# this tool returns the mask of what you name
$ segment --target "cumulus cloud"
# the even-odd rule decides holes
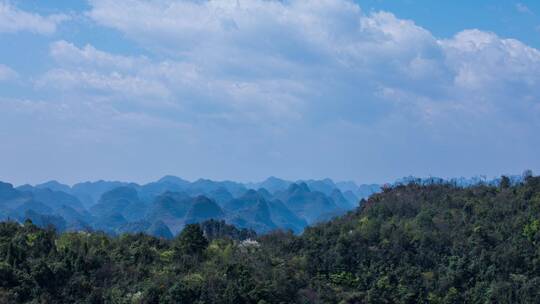
[[[68,90],[77,89],[86,90],[100,94],[112,94],[112,98],[121,96],[138,97],[165,97],[168,93],[167,88],[160,83],[155,81],[113,72],[106,74],[88,71],[77,71],[61,69],[53,69],[44,74],[36,83],[39,88],[55,88]],[[119,94],[116,96],[113,94]]]
[[[0,64],[0,81],[4,81],[12,79],[17,77],[18,73],[6,65]]]
[[[538,94],[538,84],[540,84],[540,51],[513,39],[502,39],[493,33],[489,33],[476,30],[465,30],[449,40],[441,41],[441,45],[445,51],[448,65],[455,71],[456,86],[480,90],[487,93],[494,89],[503,89],[508,92],[515,93],[525,92]],[[516,86],[520,86],[522,90],[509,90],[504,86]]]
[[[301,84],[281,79],[262,79],[258,81],[235,80],[222,77],[203,71],[206,67],[196,62],[184,62],[176,60],[153,61],[145,57],[115,55],[97,49],[89,45],[80,48],[66,41],[55,41],[50,46],[50,54],[58,64],[59,68],[51,69],[36,81],[36,87],[43,89],[55,88],[70,91],[78,90],[103,94],[110,94],[111,99],[130,96],[132,102],[143,101],[154,106],[164,106],[181,107],[188,112],[195,107],[201,117],[232,121],[238,118],[225,111],[234,112],[248,120],[256,120],[260,118],[260,114],[272,116],[279,112],[281,117],[293,114],[288,110],[300,101],[291,95],[292,91],[302,91]],[[216,108],[223,112],[216,113]]]
[[[448,39],[438,40],[427,30],[408,20],[399,19],[389,12],[364,13],[357,4],[347,0],[301,1],[158,1],[137,1],[90,0],[92,8],[87,15],[101,25],[116,29],[151,52],[167,57],[173,62],[181,62],[196,67],[196,80],[189,89],[197,91],[206,88],[219,92],[217,98],[240,109],[259,103],[273,106],[257,106],[257,110],[297,111],[293,118],[319,116],[323,113],[326,118],[355,120],[350,113],[377,116],[391,109],[401,111],[404,104],[420,117],[432,117],[438,113],[443,116],[450,109],[474,112],[479,108],[487,109],[510,104],[523,104],[526,99],[535,102],[539,86],[540,52],[516,40],[499,38],[496,34],[475,30],[465,30]],[[164,77],[172,87],[180,78]],[[209,86],[200,88],[202,82]]]
[[[143,57],[136,58],[127,56],[115,55],[101,51],[88,44],[81,48],[76,47],[75,45],[64,40],[60,40],[52,43],[50,46],[50,55],[58,62],[63,65],[67,65],[80,67],[87,66],[93,67],[94,66],[111,69],[120,70],[132,70],[147,63],[147,59]]]
[[[22,31],[26,31],[41,34],[51,34],[55,32],[59,24],[64,21],[70,18],[64,14],[57,14],[46,16],[42,16],[38,14],[28,12],[18,9],[7,1],[3,0],[0,3],[0,33],[13,33]]]
[[[522,170],[540,149],[535,130],[540,130],[540,51],[516,40],[501,37],[494,33],[470,29],[442,39],[409,20],[403,20],[388,12],[365,12],[354,1],[342,0],[302,1],[226,0],[196,1],[89,0],[91,9],[85,14],[99,25],[118,32],[144,50],[144,55],[129,55],[111,52],[92,45],[61,40],[51,43],[49,52],[56,65],[36,80],[38,90],[54,90],[54,96],[62,96],[68,108],[79,108],[78,103],[85,103],[84,111],[91,112],[94,107],[107,109],[107,121],[99,120],[100,112],[95,113],[96,124],[111,126],[103,132],[112,137],[122,126],[107,122],[116,117],[121,121],[152,122],[147,131],[139,130],[141,138],[163,148],[158,138],[172,145],[170,158],[163,158],[163,167],[169,169],[172,158],[205,159],[201,162],[178,162],[178,172],[222,172],[221,177],[230,177],[230,172],[249,171],[248,167],[258,167],[261,175],[277,173],[312,176],[315,169],[322,177],[334,174],[355,178],[363,169],[389,176],[419,172],[415,168],[424,168],[427,175],[444,166],[439,160],[445,157],[478,174],[479,167],[488,168],[516,150],[525,152],[513,158],[510,167]],[[160,123],[183,123],[181,141],[169,132],[165,140],[151,127]],[[493,153],[484,155],[487,146]],[[123,133],[115,136],[123,141]]]

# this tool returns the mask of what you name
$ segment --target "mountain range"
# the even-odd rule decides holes
[[[264,233],[279,229],[301,233],[305,227],[341,215],[358,206],[362,199],[380,191],[386,186],[377,184],[368,184],[358,185],[352,181],[336,182],[330,179],[290,181],[274,177],[270,177],[259,183],[240,183],[232,181],[216,181],[201,179],[191,182],[175,176],[166,176],[156,181],[144,184],[114,181],[101,181],[79,183],[71,186],[55,181],[34,185],[24,185],[16,187],[8,183],[0,182],[0,220],[12,219],[21,222],[29,219],[35,224],[43,227],[53,225],[58,231],[102,231],[113,235],[125,233],[145,233],[166,238],[170,238],[182,230],[185,225],[210,220],[220,220],[240,228],[250,229],[258,233]],[[500,180],[488,180],[484,177],[462,178],[449,180],[433,177],[421,179],[413,177],[404,177],[393,184],[405,184],[411,182],[427,184],[449,182],[465,187],[480,183],[495,184]],[[515,184],[521,180],[522,176],[511,176],[510,181]]]
[[[214,181],[207,179],[201,179],[191,182],[175,176],[166,176],[156,181],[145,184],[114,181],[99,181],[79,183],[71,186],[55,181],[50,181],[35,185],[24,185],[16,187],[8,183],[0,182],[0,220],[10,219],[22,222],[28,219],[37,225],[45,227],[51,225],[60,231],[103,231],[109,234],[134,233],[142,232],[161,237],[170,238],[179,232],[186,224],[203,222],[209,220],[220,220],[238,227],[250,229],[260,234],[279,229],[301,233],[306,226],[343,214],[356,207],[361,199],[381,190],[379,185],[358,185],[353,182],[342,182],[334,183],[331,179],[290,181],[272,177],[258,183],[240,183],[232,181]]]

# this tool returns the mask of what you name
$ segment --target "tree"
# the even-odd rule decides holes
[[[509,177],[503,175],[501,178],[500,184],[500,188],[502,189],[506,189],[510,187],[511,186],[511,182],[509,178]]]
[[[198,224],[188,224],[183,230],[177,238],[176,238],[174,246],[176,253],[182,255],[200,255],[208,246],[208,240],[204,236],[203,232]]]
[[[532,170],[529,169],[525,170],[522,174],[522,176],[523,180],[527,181],[533,177],[533,173]]]

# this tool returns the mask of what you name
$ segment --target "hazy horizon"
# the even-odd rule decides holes
[[[116,182],[133,183],[143,185],[160,180],[162,178],[170,176],[177,177],[190,182],[195,182],[198,180],[209,180],[217,182],[229,181],[239,183],[244,185],[261,183],[270,178],[276,178],[291,182],[303,182],[303,181],[331,179],[334,183],[347,182],[353,182],[357,185],[369,185],[374,184],[378,185],[391,184],[403,178],[413,177],[422,179],[433,178],[441,178],[449,181],[453,179],[458,179],[462,178],[466,179],[481,178],[488,181],[496,179],[502,176],[522,176],[525,171],[530,170],[526,168],[523,172],[509,173],[505,173],[498,175],[490,176],[481,174],[469,176],[443,176],[427,175],[425,176],[409,175],[400,176],[392,179],[381,181],[372,181],[360,182],[353,180],[342,180],[329,177],[313,178],[285,178],[277,176],[271,176],[258,180],[247,180],[247,181],[231,179],[215,179],[204,177],[199,177],[191,179],[173,174],[166,174],[155,179],[141,180],[115,179],[98,178],[96,179],[81,180],[73,182],[66,182],[54,178],[35,182],[27,182],[17,183],[13,182],[8,179],[0,179],[0,182],[5,182],[10,183],[17,187],[25,185],[38,185],[50,182],[57,182],[71,187],[79,183],[104,181],[107,182]]]

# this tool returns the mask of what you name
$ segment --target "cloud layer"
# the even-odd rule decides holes
[[[516,40],[499,38],[496,34],[477,30],[465,30],[448,39],[437,39],[428,31],[407,20],[402,20],[387,12],[364,13],[358,5],[345,0],[305,1],[134,1],[91,0],[92,9],[88,14],[95,22],[119,31],[151,52],[168,58],[168,62],[144,62],[136,57],[114,60],[124,66],[139,59],[137,73],[126,71],[126,75],[162,83],[176,101],[199,98],[201,103],[207,103],[204,94],[189,95],[194,92],[215,91],[220,98],[205,96],[213,102],[223,102],[225,111],[261,111],[265,114],[274,113],[280,120],[284,114],[289,117],[344,119],[353,123],[363,119],[353,116],[378,115],[384,110],[383,118],[392,110],[402,112],[405,106],[414,114],[433,122],[436,115],[444,115],[449,111],[481,114],[511,107],[537,107],[540,85],[540,52]],[[88,47],[73,51],[88,60],[88,53],[99,52]],[[100,65],[114,54],[95,55],[95,64]],[[159,70],[172,65],[177,72]],[[140,72],[147,68],[155,73]]]
[[[64,14],[58,14],[46,16],[42,16],[37,14],[24,11],[18,9],[12,5],[7,1],[2,0],[0,3],[0,33],[14,33],[24,31],[40,34],[50,34],[54,33],[61,22],[65,21],[70,18]]]
[[[471,29],[463,30],[452,37],[440,38],[409,20],[403,20],[388,12],[366,12],[354,2],[343,0],[300,1],[226,0],[196,1],[89,0],[90,8],[84,15],[100,27],[117,33],[143,50],[139,55],[104,50],[90,44],[78,44],[68,39],[51,41],[48,54],[54,63],[45,72],[32,78],[33,89],[41,96],[55,96],[40,102],[4,100],[4,106],[20,114],[21,122],[29,119],[28,113],[42,113],[47,125],[62,131],[67,142],[86,139],[124,151],[140,151],[135,160],[154,159],[163,151],[167,151],[160,164],[147,164],[160,172],[171,169],[187,176],[232,177],[251,179],[277,174],[287,177],[328,176],[357,179],[362,172],[371,172],[376,177],[415,174],[462,175],[493,172],[493,162],[498,162],[497,170],[515,171],[539,165],[534,155],[540,152],[540,143],[536,135],[540,127],[540,52],[517,40],[500,37],[494,33]],[[20,11],[6,4],[0,4],[0,14],[16,20],[10,27],[0,21],[0,31],[26,30],[50,34],[64,17],[53,16],[45,17]],[[106,160],[107,148],[95,152],[96,156]],[[114,157],[110,164],[123,163],[124,159]],[[124,170],[130,166],[128,162],[120,166]],[[513,153],[514,159],[504,158]]]

